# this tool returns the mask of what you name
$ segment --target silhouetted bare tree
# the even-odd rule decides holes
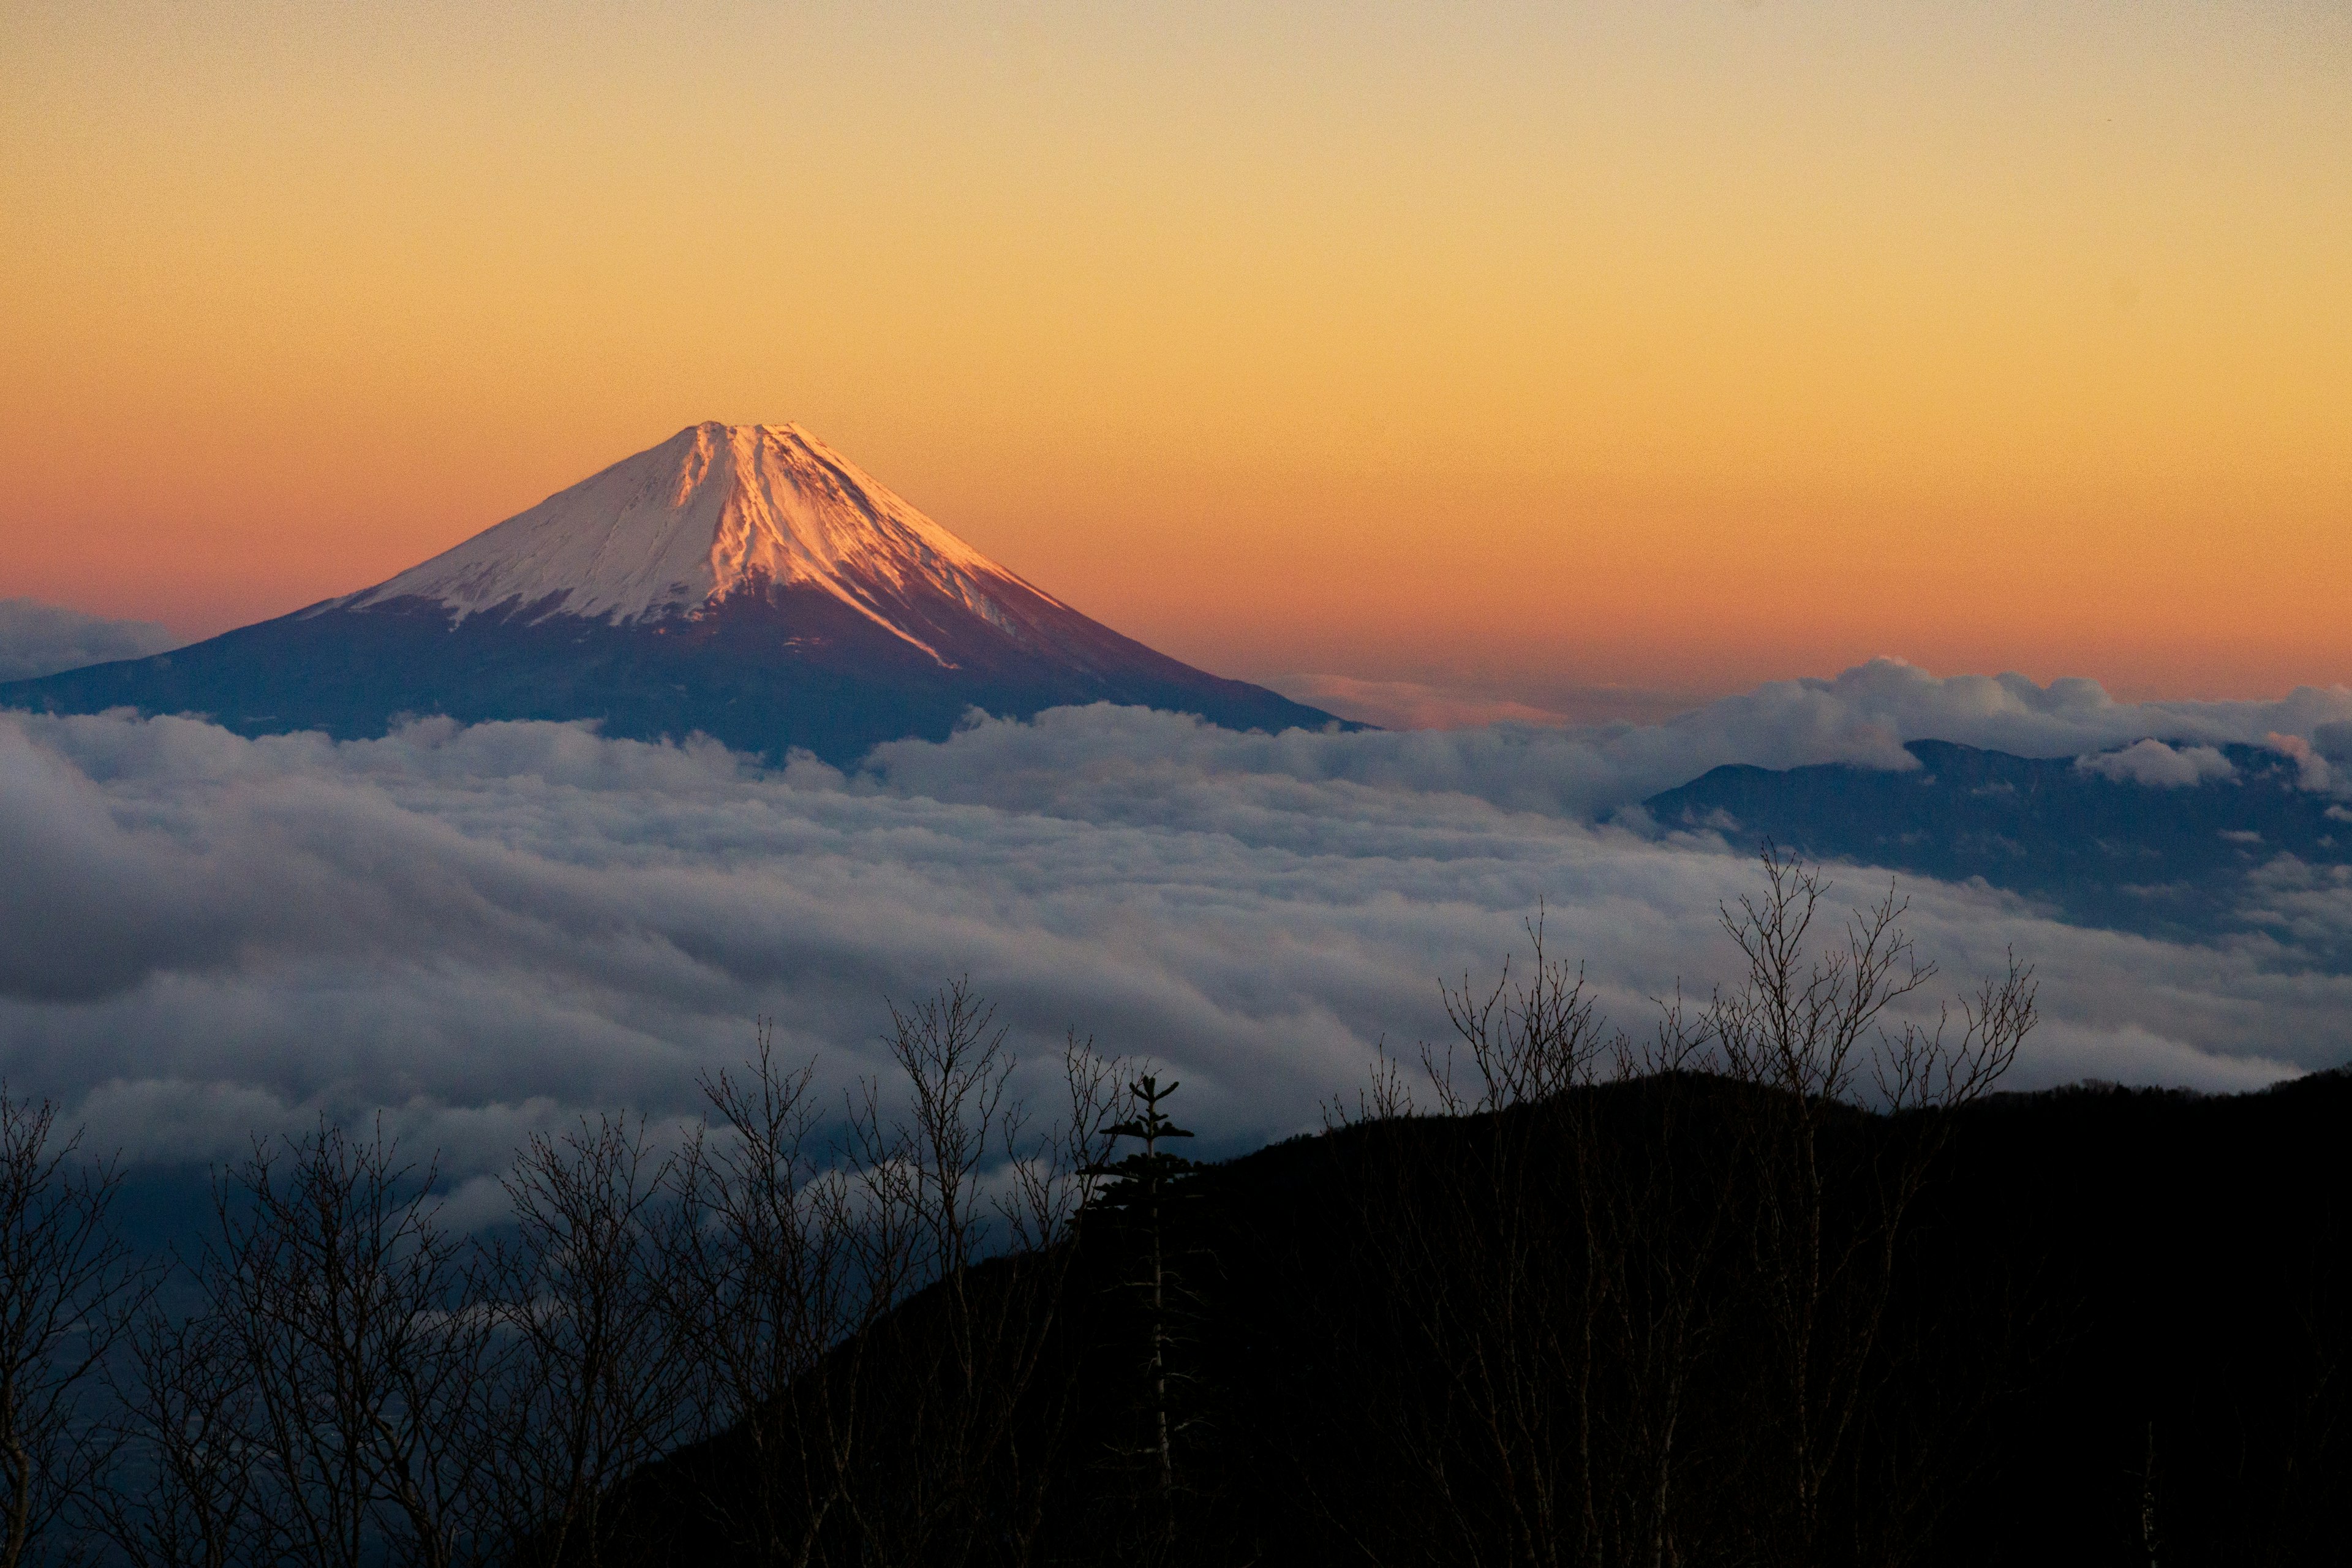
[[[223,1318],[206,1312],[183,1317],[150,1307],[131,1335],[127,1364],[116,1369],[118,1459],[92,1506],[92,1526],[135,1568],[233,1568],[270,1560],[252,1507],[258,1481],[255,1467],[256,1395],[249,1373]]]
[[[1421,1484],[1412,1503],[1397,1510],[1411,1552],[1426,1561],[1574,1563],[1593,1533],[1596,1446],[1591,1394],[1594,1342],[1612,1280],[1592,1252],[1597,1239],[1576,1180],[1586,1162],[1590,1106],[1575,1099],[1620,1047],[1580,973],[1547,955],[1540,921],[1530,924],[1534,961],[1518,981],[1507,962],[1491,988],[1441,987],[1454,1039],[1419,1053],[1429,1111],[1462,1121],[1465,1137],[1436,1157],[1407,1152],[1417,1141],[1402,1123],[1423,1110],[1403,1073],[1385,1057],[1359,1113],[1360,1160],[1351,1184],[1363,1203],[1363,1233],[1385,1288],[1402,1352],[1427,1370],[1427,1382],[1409,1376],[1371,1382],[1370,1409]]]
[[[700,1500],[729,1537],[756,1563],[800,1565],[816,1561],[856,1445],[865,1331],[891,1301],[870,1277],[900,1273],[865,1229],[873,1215],[860,1173],[844,1168],[811,1093],[814,1062],[789,1068],[775,1055],[772,1027],[763,1021],[757,1030],[755,1055],[740,1075],[721,1071],[701,1084],[718,1126],[689,1144],[679,1165],[678,1267],[672,1272],[674,1317],[705,1360],[715,1425],[737,1434],[748,1451],[745,1466],[709,1477]]]
[[[674,1163],[654,1147],[644,1121],[623,1113],[585,1120],[562,1136],[533,1134],[503,1183],[519,1234],[493,1249],[477,1295],[499,1332],[499,1374],[488,1415],[491,1441],[485,1476],[496,1496],[504,1561],[516,1564],[596,1564],[604,1562],[630,1494],[617,1483],[697,1430],[693,1393],[711,1347],[693,1340],[669,1307],[677,1297],[670,1279],[681,1252],[668,1189]]]
[[[215,1195],[216,1234],[203,1270],[211,1310],[234,1346],[252,1394],[256,1507],[268,1554],[317,1568],[357,1568],[384,1560],[446,1568],[469,1561],[482,1549],[483,1490],[493,1468],[479,1406],[494,1349],[487,1316],[467,1310],[463,1244],[439,1225],[431,1169],[407,1166],[379,1127],[364,1140],[328,1124],[277,1148],[262,1144],[222,1178]]]
[[[91,1422],[86,1404],[98,1371],[152,1288],[152,1272],[134,1268],[124,1243],[109,1228],[109,1215],[121,1181],[113,1164],[85,1160],[79,1133],[58,1137],[54,1103],[16,1098],[0,1082],[0,1568],[38,1561],[63,1510],[85,1500],[110,1453],[106,1430]]]
[[[1766,1090],[1751,1147],[1756,1211],[1751,1235],[1758,1304],[1771,1348],[1766,1423],[1780,1448],[1778,1555],[1790,1563],[1817,1563],[1824,1548],[1823,1506],[1885,1381],[1882,1341],[1907,1217],[1949,1127],[1948,1118],[1913,1113],[1953,1110],[1984,1095],[2009,1068],[2037,1018],[2032,971],[2011,957],[2006,972],[1927,1024],[1905,1007],[1937,973],[1901,926],[1906,905],[1892,889],[1824,939],[1814,929],[1829,885],[1817,870],[1768,845],[1760,855],[1765,890],[1721,911],[1722,924],[1747,961],[1738,984],[1716,994],[1706,1028],[1729,1076]],[[1834,1137],[1835,1129],[1856,1121],[1866,1081],[1893,1126]],[[1868,1547],[1874,1561],[1896,1561],[1905,1542],[1881,1536]],[[1900,1508],[1903,1499],[1884,1497],[1881,1510]]]
[[[1861,1434],[1877,1435],[1867,1561],[1892,1561],[1933,1511],[1927,1499],[1949,1455],[1888,1414],[1879,1396],[1915,1345],[1891,1342],[1885,1325],[1908,1219],[1949,1125],[1944,1112],[1979,1098],[2006,1069],[2034,1018],[2032,973],[2018,964],[1925,1022],[1906,1003],[1935,976],[1899,927],[1903,906],[1891,892],[1824,949],[1811,929],[1826,885],[1814,870],[1767,849],[1763,894],[1722,911],[1748,972],[1694,1014],[1678,994],[1663,1001],[1654,1034],[1639,1043],[1603,1021],[1581,973],[1547,956],[1538,919],[1527,977],[1443,988],[1454,1041],[1421,1048],[1419,1084],[1383,1055],[1346,1141],[1364,1237],[1395,1326],[1396,1374],[1367,1380],[1367,1407],[1420,1483],[1414,1500],[1391,1511],[1401,1535],[1364,1549],[1430,1561],[1661,1564],[1754,1556],[1821,1562],[1825,1500],[1837,1485],[1853,1500]],[[1726,1437],[1725,1413],[1743,1410],[1748,1438]],[[1425,1109],[1451,1127],[1410,1126]]]
[[[1013,1063],[990,1005],[961,980],[892,1014],[890,1078],[861,1079],[843,1110],[828,1116],[813,1096],[814,1064],[785,1066],[763,1026],[748,1068],[704,1081],[713,1123],[680,1157],[668,1310],[707,1375],[709,1408],[727,1442],[677,1479],[735,1548],[758,1563],[888,1564],[1024,1561],[1032,1548],[1072,1406],[1070,1368],[1047,1355],[1073,1253],[1069,1245],[1103,1142],[1115,1068],[1074,1037],[1063,1053],[1066,1114],[1039,1130],[1013,1091]]]
[[[960,980],[908,1007],[893,1006],[888,1047],[907,1096],[896,1110],[870,1079],[852,1112],[850,1157],[860,1171],[870,1210],[864,1227],[867,1289],[898,1304],[867,1335],[866,1384],[885,1423],[854,1457],[841,1500],[866,1563],[887,1565],[1027,1562],[1039,1530],[1071,1392],[1068,1377],[1040,1387],[1040,1374],[1071,1260],[1067,1239],[1086,1197],[1084,1168],[1099,1163],[1113,1081],[1109,1067],[1074,1039],[1064,1061],[1071,1104],[1066,1121],[1039,1135],[1030,1132],[1028,1110],[1010,1093],[1013,1065],[992,1006]],[[1030,1426],[1022,1425],[1024,1404],[1053,1406]]]

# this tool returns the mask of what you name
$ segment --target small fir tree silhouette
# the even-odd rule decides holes
[[[1174,1267],[1167,1232],[1169,1210],[1196,1163],[1162,1150],[1161,1143],[1195,1135],[1175,1124],[1161,1108],[1180,1084],[1160,1085],[1155,1076],[1145,1074],[1126,1087],[1135,1114],[1107,1130],[1110,1137],[1139,1141],[1141,1149],[1116,1161],[1087,1167],[1087,1173],[1105,1179],[1092,1205],[1118,1216],[1119,1226],[1137,1245],[1136,1273],[1126,1282],[1136,1299],[1145,1329],[1143,1412],[1149,1424],[1145,1454],[1153,1468],[1153,1485],[1165,1531],[1172,1535],[1176,1489],[1175,1439],[1182,1424],[1174,1414],[1174,1385],[1179,1379],[1171,1363],[1182,1289]]]

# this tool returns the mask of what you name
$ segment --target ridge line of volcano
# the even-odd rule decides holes
[[[401,716],[592,721],[614,737],[675,740],[698,731],[772,761],[800,749],[843,765],[887,740],[947,738],[971,710],[1025,720],[1048,708],[1103,701],[1189,713],[1235,730],[1318,729],[1343,721],[1263,688],[1200,671],[1093,621],[982,554],[802,426],[704,424],[688,427],[377,584],[171,652],[0,686],[0,705],[68,713],[118,708],[204,715],[244,734],[318,729],[342,739],[383,734]]]

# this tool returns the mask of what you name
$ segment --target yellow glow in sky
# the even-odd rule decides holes
[[[2251,694],[2352,679],[2352,18],[2335,4],[1786,5],[20,5],[0,13],[0,589],[208,633],[373,583],[697,420],[802,421],[983,551],[1118,629],[1223,674],[1384,680],[1459,677],[1567,708],[1579,686],[1709,692],[1889,652],[1937,668],[2092,675],[2127,693]]]

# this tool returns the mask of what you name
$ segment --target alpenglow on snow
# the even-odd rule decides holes
[[[774,760],[797,748],[841,763],[891,738],[944,738],[970,710],[1023,718],[1056,705],[1105,701],[1188,712],[1234,729],[1320,728],[1335,719],[1265,689],[1209,675],[1110,631],[989,560],[799,426],[703,425],[694,426],[375,586],[166,654],[0,686],[0,706],[72,713],[128,706],[150,712],[199,712],[245,734],[320,729],[342,738],[381,734],[404,716],[594,721],[610,736],[678,738],[696,731]]]

